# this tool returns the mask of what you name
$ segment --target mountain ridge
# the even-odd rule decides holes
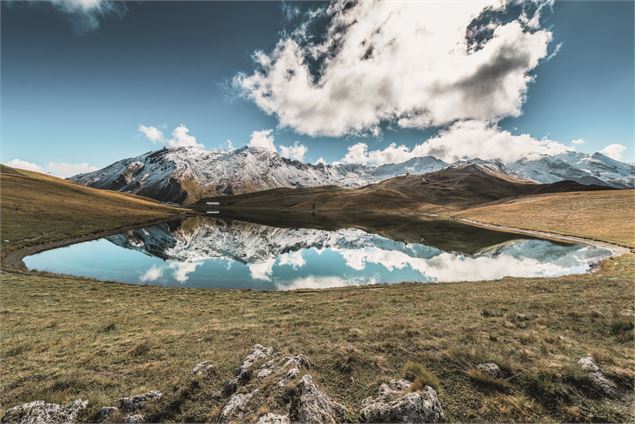
[[[535,159],[518,161],[508,164],[476,158],[458,161],[450,164],[431,156],[416,157],[402,163],[371,166],[360,164],[310,164],[282,157],[276,153],[265,149],[246,146],[235,150],[207,150],[200,148],[166,148],[145,153],[136,157],[123,159],[97,171],[72,176],[69,180],[92,187],[134,193],[165,202],[183,204],[192,204],[205,197],[241,194],[277,188],[301,188],[333,185],[346,188],[354,188],[376,183],[396,176],[410,174],[420,175],[470,164],[480,164],[505,175],[507,180],[546,183],[569,180],[584,184],[599,185],[616,188],[626,188],[635,187],[635,166],[610,159],[599,152],[591,155],[575,152],[568,152],[554,156],[543,156]]]

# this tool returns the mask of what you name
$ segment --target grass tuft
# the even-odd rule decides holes
[[[421,364],[414,362],[407,362],[404,368],[404,378],[413,382],[412,389],[415,390],[420,390],[426,385],[438,390],[440,386],[438,378]]]

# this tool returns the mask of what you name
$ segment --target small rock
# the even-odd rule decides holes
[[[310,371],[310,362],[306,356],[300,354],[293,357],[284,358],[285,362],[282,367],[285,368],[293,367],[300,368],[304,368]]]
[[[380,385],[377,397],[370,397],[364,400],[360,416],[361,422],[376,422],[395,423],[399,422],[418,423],[429,423],[444,422],[443,412],[435,390],[429,386],[425,386],[421,392],[408,392],[411,386],[410,382],[406,380],[394,380],[389,383]]]
[[[258,391],[258,388],[252,392],[247,394],[234,394],[223,408],[220,415],[219,420],[221,422],[226,422],[234,420],[240,420],[243,416],[246,411],[245,407],[251,399]]]
[[[608,396],[613,397],[616,395],[617,385],[606,377],[600,369],[595,363],[590,355],[585,356],[587,357],[583,357],[577,362],[581,369],[588,372],[588,376],[595,389]]]
[[[123,411],[127,412],[136,411],[144,407],[147,402],[153,401],[157,401],[162,398],[162,393],[156,390],[154,390],[149,392],[141,394],[123,398],[119,400],[120,407]]]
[[[117,413],[118,413],[119,409],[116,407],[103,407],[98,410],[97,415],[97,419],[99,423],[107,421],[110,417]]]
[[[209,361],[205,361],[195,365],[195,366],[192,370],[192,376],[199,377],[207,377],[217,375],[217,371],[215,367]]]
[[[146,422],[145,417],[143,414],[132,414],[124,417],[123,422],[123,423],[128,424],[138,424]]]
[[[240,382],[244,382],[249,380],[251,373],[251,369],[254,364],[258,361],[264,359],[268,357],[273,353],[273,349],[270,347],[265,347],[259,344],[253,346],[252,350],[244,359],[242,363],[236,372],[236,376]]]
[[[593,358],[589,355],[586,356],[579,359],[578,364],[582,370],[590,372],[598,372],[600,371],[598,366],[594,363]]]
[[[310,374],[305,374],[296,387],[297,391],[296,396],[292,399],[291,410],[291,420],[307,424],[336,423],[343,422],[345,415],[345,408],[341,405],[331,400],[325,393],[321,392],[313,382]]]
[[[497,364],[493,363],[489,362],[491,363],[486,363],[478,364],[476,368],[483,373],[495,378],[503,378],[503,373],[499,366]]]
[[[284,415],[278,415],[271,413],[267,413],[259,418],[257,422],[257,424],[289,424],[290,422],[289,417]]]
[[[285,375],[278,383],[278,387],[283,387],[287,385],[289,381],[295,378],[299,375],[300,370],[296,367],[294,367],[289,370]]]
[[[88,405],[88,401],[76,400],[66,405],[54,404],[41,401],[35,401],[28,403],[21,404],[7,410],[2,420],[3,423],[38,424],[60,423],[76,423],[79,415]]]

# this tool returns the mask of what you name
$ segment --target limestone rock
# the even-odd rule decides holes
[[[121,410],[128,412],[136,411],[143,408],[147,402],[158,401],[163,396],[162,393],[156,390],[154,390],[149,392],[120,399],[119,402]]]
[[[41,401],[35,401],[19,405],[7,410],[2,420],[3,423],[37,424],[76,423],[79,415],[88,405],[88,401],[76,400],[66,405],[54,404]]]
[[[237,371],[236,376],[240,382],[246,381],[250,378],[251,374],[251,368],[255,363],[268,357],[273,353],[273,349],[270,347],[265,347],[259,344],[253,345],[253,347],[251,352],[244,359]]]
[[[195,365],[195,366],[192,370],[192,376],[197,377],[207,377],[216,375],[217,371],[215,367],[209,361],[205,361]]]
[[[498,365],[494,363],[481,363],[483,364],[478,364],[476,368],[483,373],[495,378],[503,378],[503,375],[504,376],[502,371]]]
[[[220,415],[220,422],[229,422],[235,420],[240,420],[246,412],[245,408],[251,399],[258,391],[258,388],[252,392],[245,394],[234,394],[223,408]]]
[[[341,405],[331,400],[325,393],[321,392],[313,382],[311,375],[305,374],[296,387],[296,394],[291,403],[291,419],[295,422],[300,422],[308,424],[335,423],[343,422],[345,415],[345,408]]]
[[[590,354],[585,357],[583,357],[577,362],[581,369],[588,372],[588,376],[595,389],[604,394],[611,397],[615,397],[617,390],[617,385],[612,381],[608,379],[594,361]]]
[[[360,415],[361,422],[408,423],[429,423],[444,422],[443,412],[435,390],[429,386],[425,386],[421,392],[408,392],[411,386],[410,382],[406,380],[394,380],[386,384],[382,384],[378,391],[378,396],[365,399]]]
[[[272,413],[268,413],[264,415],[263,415],[258,419],[257,424],[289,424],[290,422],[289,417],[284,415],[277,415]]]

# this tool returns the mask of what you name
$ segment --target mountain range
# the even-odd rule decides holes
[[[363,186],[406,174],[416,175],[473,164],[483,164],[509,177],[539,183],[551,183],[564,180],[616,188],[635,187],[635,166],[614,160],[600,153],[590,155],[577,152],[568,152],[553,156],[544,156],[531,160],[521,160],[506,164],[475,159],[450,164],[431,156],[413,158],[403,163],[372,166],[357,164],[311,164],[285,158],[266,149],[247,147],[229,151],[211,151],[198,148],[169,148],[118,161],[100,170],[71,177],[72,181],[92,187],[134,193],[166,202],[182,204],[192,204],[205,197],[248,193],[282,187],[295,188],[326,186],[335,186],[349,188]]]

